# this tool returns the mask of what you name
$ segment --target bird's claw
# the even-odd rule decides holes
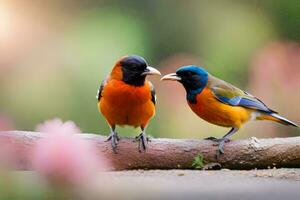
[[[231,140],[227,138],[222,138],[208,137],[210,138],[206,138],[204,139],[210,140],[216,143],[214,144],[213,145],[218,147],[216,152],[216,156],[217,160],[220,158],[221,154],[224,154],[224,147],[225,143],[229,142]]]
[[[218,139],[215,137],[209,136],[211,137],[204,138],[204,140],[210,140],[213,141]]]
[[[147,143],[150,142],[151,142],[152,137],[148,136],[146,138]]]
[[[135,141],[138,141],[139,142],[138,147],[139,152],[141,152],[143,149],[145,152],[146,148],[146,143],[151,142],[150,138],[148,137],[143,133],[141,133],[141,134],[135,137]]]
[[[220,157],[220,155],[225,153],[224,148],[225,143],[230,142],[230,139],[226,138],[222,138],[220,139],[219,139],[215,142],[217,142],[216,146],[218,146],[216,157],[218,161]]]
[[[218,150],[217,150],[220,154],[224,154],[224,147],[225,141],[219,141],[218,146]]]
[[[134,142],[139,141],[142,134],[141,134],[137,136],[136,135]],[[148,137],[143,136],[146,138],[147,143],[152,141],[150,140],[153,138],[146,136]]]
[[[106,141],[109,142],[107,141],[111,141],[111,145],[114,152],[115,153],[117,153],[116,150],[118,142],[120,139],[117,133],[115,132],[113,133],[111,133],[108,137]]]
[[[222,142],[226,143],[230,141],[230,139],[226,138],[221,138],[209,137],[204,139],[205,140],[209,140],[217,143],[213,145],[218,146],[220,142]]]
[[[113,139],[117,140],[116,141],[117,144],[120,139],[118,135],[118,133],[113,133],[109,135],[106,141],[107,142]]]

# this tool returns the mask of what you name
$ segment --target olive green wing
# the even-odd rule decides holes
[[[215,82],[217,83],[211,85],[211,90],[214,95],[220,102],[233,106],[240,106],[252,109],[257,110],[268,113],[272,113],[276,112],[267,107],[262,101],[250,94],[230,84],[220,80],[220,81]]]

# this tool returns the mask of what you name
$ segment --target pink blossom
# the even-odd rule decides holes
[[[70,121],[64,122],[60,119],[56,118],[56,119],[46,121],[42,124],[39,124],[36,129],[36,131],[44,133],[67,133],[71,134],[76,133],[80,133],[81,131],[76,125],[74,122]]]
[[[55,184],[74,185],[83,184],[95,175],[98,170],[104,170],[109,168],[108,162],[102,155],[96,154],[96,151],[90,143],[80,138],[77,134],[81,131],[74,123],[69,121],[64,123],[59,119],[56,119],[47,121],[43,124],[37,126],[37,131],[48,133],[45,137],[39,141],[34,151],[33,164],[34,169],[46,178],[50,182]]]

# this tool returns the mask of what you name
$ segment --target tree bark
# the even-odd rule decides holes
[[[279,138],[261,139],[251,138],[247,140],[237,140],[226,143],[224,148],[225,152],[217,160],[216,155],[217,148],[212,141],[202,140],[174,139],[152,139],[148,144],[146,151],[139,152],[137,147],[138,145],[133,138],[129,138],[121,137],[117,149],[117,153],[114,153],[111,148],[110,142],[106,142],[106,136],[102,136],[93,134],[81,134],[80,136],[96,145],[98,151],[106,156],[112,163],[115,170],[146,169],[193,169],[192,164],[196,156],[200,154],[204,157],[205,164],[214,163],[219,163],[223,168],[234,169],[252,169],[256,168],[261,169],[267,168],[294,167],[300,167],[300,137]],[[16,131],[7,131],[5,132],[0,132],[0,139],[18,146],[17,147],[17,161],[18,169],[29,170],[33,169],[31,164],[32,150],[36,142],[45,135],[43,133]]]

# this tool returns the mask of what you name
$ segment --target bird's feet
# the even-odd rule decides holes
[[[218,139],[218,138],[211,136],[203,139],[205,140],[209,140],[213,141]]]
[[[141,152],[143,149],[145,152],[146,148],[146,143],[150,142],[151,141],[149,137],[147,137],[145,133],[142,132],[141,134],[135,137],[135,141],[138,141],[139,142],[138,147],[139,152]]]
[[[223,138],[207,137],[209,138],[205,138],[205,140],[210,140],[215,142],[217,143],[213,146],[218,146],[218,148],[216,154],[216,158],[219,159],[221,154],[224,154],[224,147],[225,143],[229,142],[231,140],[225,137]]]
[[[108,137],[106,141],[111,141],[111,145],[114,152],[115,153],[117,153],[116,150],[118,142],[120,139],[118,135],[118,133],[114,132],[112,132]]]

